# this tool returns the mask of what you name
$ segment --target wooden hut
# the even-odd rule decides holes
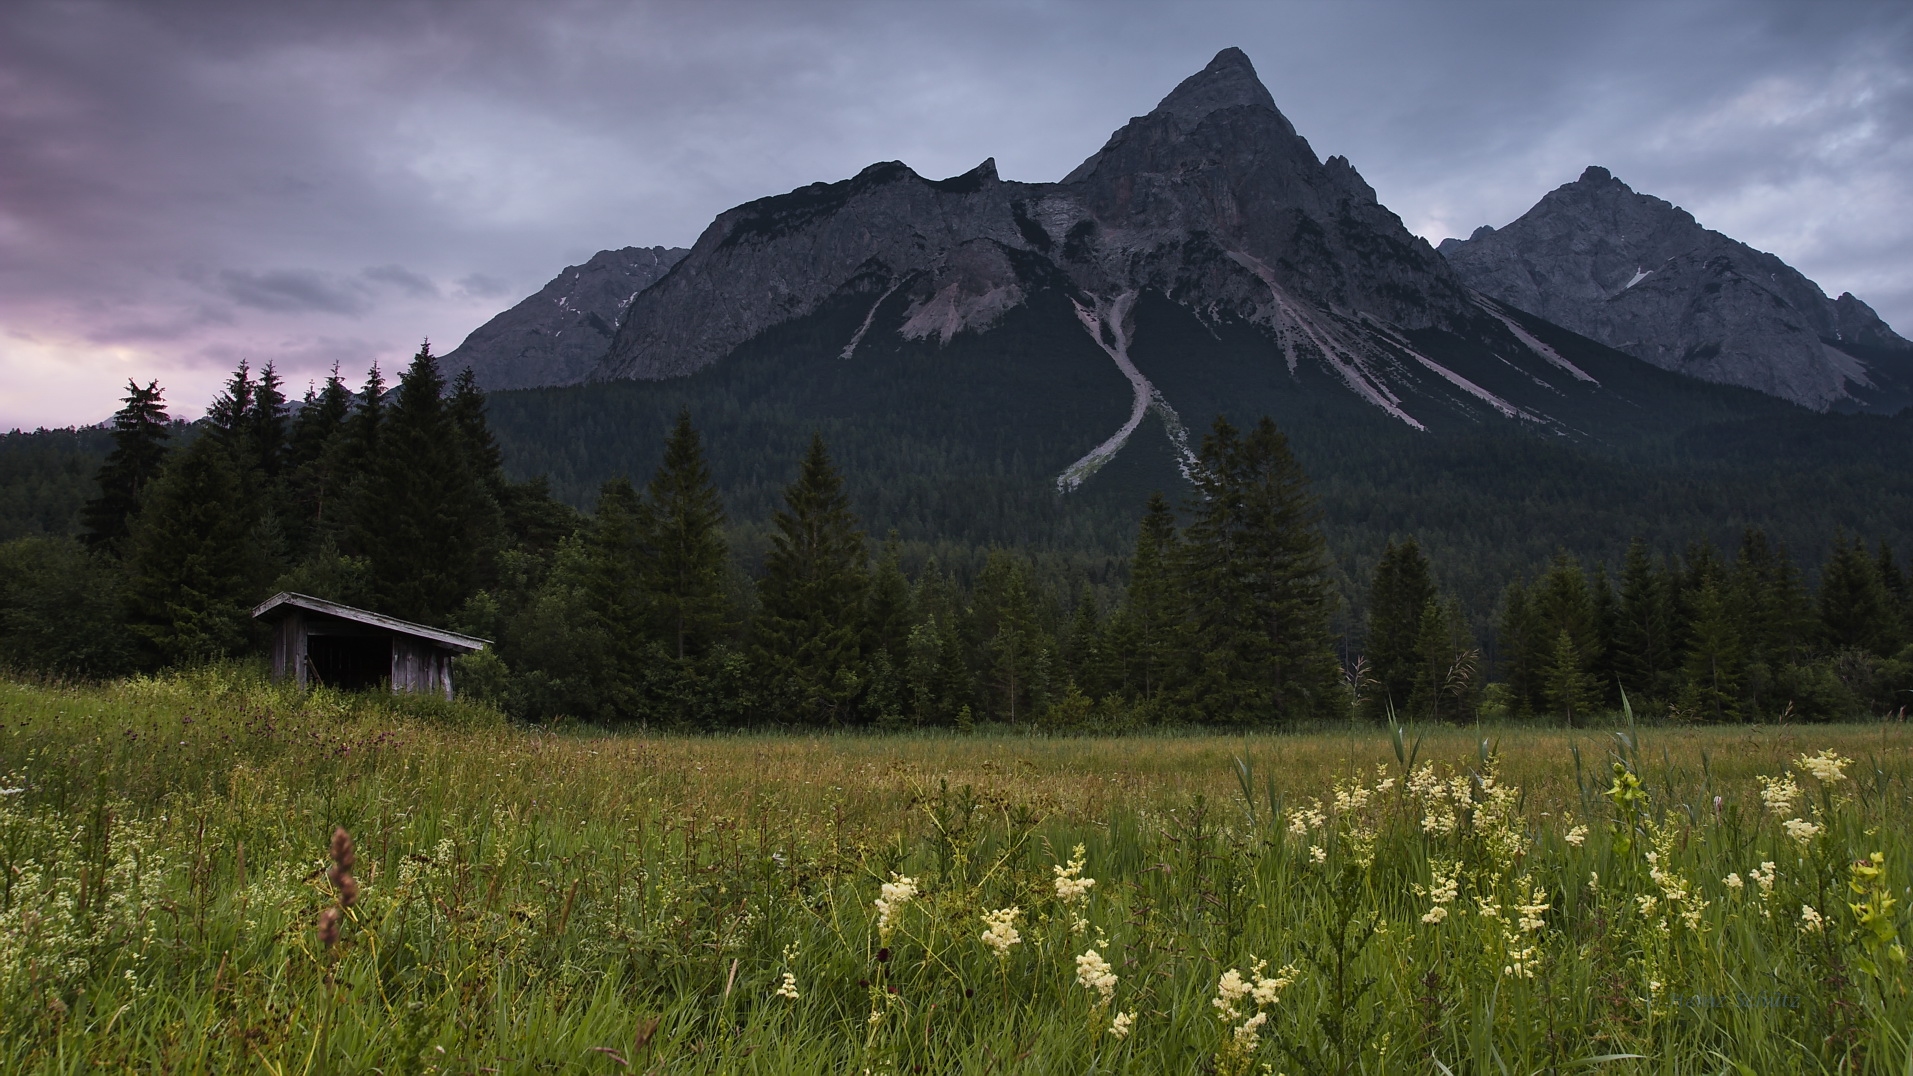
[[[291,675],[302,689],[316,683],[347,690],[373,689],[388,684],[393,692],[440,693],[449,700],[453,694],[451,668],[453,657],[483,649],[489,641],[422,625],[302,594],[281,592],[255,608],[252,616],[273,625],[272,674],[279,681]]]

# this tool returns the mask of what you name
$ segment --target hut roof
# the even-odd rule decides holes
[[[256,607],[251,616],[260,619],[276,619],[291,607],[343,619],[427,640],[446,648],[467,652],[482,650],[491,641],[442,629],[435,628],[293,592],[281,592]]]

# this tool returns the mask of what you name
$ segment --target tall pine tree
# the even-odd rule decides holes
[[[167,454],[166,442],[170,436],[168,417],[161,391],[155,381],[142,388],[129,380],[123,406],[113,417],[114,448],[97,475],[100,496],[87,502],[82,513],[87,545],[113,552],[120,552],[147,487],[160,473]]]
[[[666,445],[663,460],[649,485],[641,519],[645,554],[640,571],[647,619],[668,655],[681,662],[703,655],[725,635],[731,616],[723,585],[729,553],[723,533],[725,514],[688,412],[681,411]]]
[[[428,343],[423,345],[402,377],[395,404],[377,427],[376,446],[355,511],[352,551],[370,560],[373,581],[383,607],[394,615],[428,623],[442,623],[481,586],[497,536],[497,508],[465,450],[466,443],[443,398],[444,385]]]
[[[1390,540],[1376,566],[1371,582],[1364,654],[1375,685],[1364,705],[1371,716],[1382,714],[1390,707],[1405,709],[1420,672],[1422,621],[1425,611],[1436,601],[1437,593],[1427,561],[1415,539],[1410,538],[1399,545]]]
[[[185,664],[234,655],[249,640],[249,607],[266,596],[263,590],[270,566],[263,561],[255,533],[256,504],[226,441],[203,435],[178,453],[151,488],[129,536],[127,562],[130,617],[134,631],[145,640],[152,657],[165,664]]]
[[[798,478],[785,492],[785,507],[775,513],[771,546],[758,588],[760,607],[753,626],[753,654],[766,684],[779,693],[784,718],[806,725],[831,725],[851,722],[861,685],[864,600],[868,577],[864,539],[821,435],[816,435],[803,461]]]
[[[1328,628],[1334,596],[1328,581],[1326,547],[1318,528],[1318,510],[1284,436],[1266,416],[1246,438],[1219,416],[1200,450],[1178,576],[1187,601],[1191,675],[1181,697],[1192,712],[1211,723],[1268,724],[1331,716],[1342,709],[1341,679]]]

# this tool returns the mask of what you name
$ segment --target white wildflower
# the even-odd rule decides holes
[[[987,929],[981,936],[981,940],[994,951],[999,958],[1007,958],[1010,949],[1022,940],[1013,923],[1021,911],[1017,906],[986,912],[982,917]]]
[[[1782,824],[1789,836],[1801,845],[1806,845],[1822,831],[1822,827],[1817,824],[1796,818],[1787,821]]]
[[[1571,846],[1578,848],[1584,846],[1588,833],[1588,828],[1584,825],[1576,825],[1567,831],[1563,839]]]
[[[893,873],[891,881],[882,884],[879,897],[873,902],[878,914],[878,927],[880,939],[887,941],[895,925],[895,918],[901,911],[918,893],[916,880]]]
[[[1312,845],[1309,850],[1309,854],[1312,861],[1317,864],[1325,862],[1327,855],[1325,849],[1318,845]]]
[[[1072,857],[1067,866],[1059,865],[1054,868],[1054,887],[1057,898],[1067,905],[1075,905],[1087,900],[1089,890],[1096,885],[1095,879],[1082,877],[1086,864],[1086,847],[1080,844],[1074,848]]]
[[[801,996],[796,985],[796,977],[791,972],[784,972],[781,982],[774,995],[792,1000],[798,1000]]]
[[[1824,917],[1809,905],[1802,904],[1800,930],[1803,933],[1817,934],[1824,930]]]
[[[1236,1048],[1243,1054],[1253,1052],[1259,1043],[1259,1029],[1267,1020],[1268,1016],[1267,1012],[1256,1012],[1233,1031],[1233,1040]]]
[[[1768,810],[1777,817],[1783,817],[1793,812],[1802,795],[1801,790],[1789,774],[1777,778],[1761,775],[1758,779],[1762,786],[1761,797]]]
[[[1258,1007],[1268,1006],[1280,1000],[1281,993],[1293,984],[1299,973],[1293,965],[1284,966],[1274,977],[1265,977],[1260,975],[1262,963],[1258,962],[1255,971],[1256,977],[1252,991],[1252,995]]]
[[[1100,996],[1101,1002],[1107,1004],[1112,998],[1118,979],[1110,965],[1097,951],[1092,949],[1076,957],[1077,980],[1084,988],[1096,991]]]
[[[1129,1034],[1134,1022],[1135,1016],[1134,1012],[1123,1012],[1115,1015],[1109,1029],[1109,1033],[1118,1040],[1126,1039]]]
[[[1227,1019],[1234,1019],[1238,1014],[1237,1004],[1252,993],[1253,987],[1237,969],[1232,968],[1225,971],[1219,979],[1216,998],[1212,999],[1212,1005]]]
[[[1830,784],[1845,780],[1844,768],[1852,764],[1852,760],[1839,756],[1831,749],[1826,749],[1816,756],[1800,755],[1797,760],[1797,764],[1823,783]]]
[[[1727,888],[1736,892],[1742,891],[1744,887],[1744,881],[1738,872],[1731,872],[1722,880]]]

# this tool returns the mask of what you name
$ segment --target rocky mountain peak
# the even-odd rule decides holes
[[[1203,70],[1183,81],[1160,102],[1150,116],[1172,117],[1191,129],[1214,112],[1227,109],[1249,107],[1261,108],[1279,114],[1272,97],[1260,81],[1250,60],[1238,47],[1222,49]]]
[[[1913,351],[1862,303],[1830,300],[1814,283],[1776,257],[1701,226],[1690,213],[1668,201],[1635,191],[1602,166],[1588,166],[1577,180],[1552,190],[1519,219],[1499,229],[1480,228],[1467,240],[1445,239],[1440,250],[1464,282],[1477,290],[1669,370],[1713,381],[1750,387],[1814,408],[1872,407],[1890,410],[1906,398]]]

